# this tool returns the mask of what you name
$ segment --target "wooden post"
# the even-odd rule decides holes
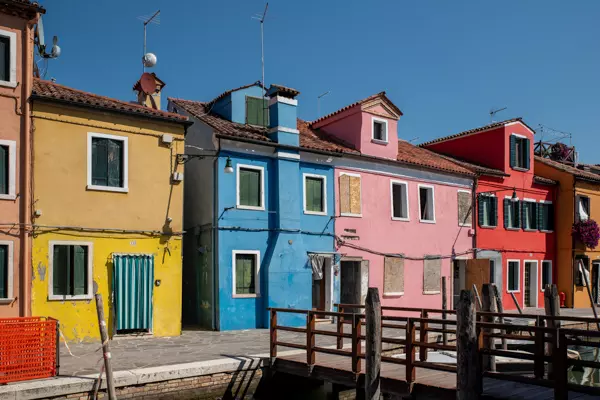
[[[360,355],[361,351],[361,325],[360,314],[353,314],[352,321],[352,369],[353,373],[358,374],[361,372],[361,359]]]
[[[414,382],[416,377],[414,363],[416,354],[416,350],[414,345],[416,338],[416,331],[413,319],[408,318],[406,326],[406,345],[405,349],[406,355],[406,381],[410,386],[412,382]]]
[[[270,361],[271,367],[273,364],[277,355],[277,344],[276,346],[277,338],[277,313],[274,309],[270,311],[271,316],[270,321]]]
[[[315,334],[313,333],[315,329],[316,315],[313,311],[307,311],[306,336],[307,363],[309,367],[309,371],[315,363],[315,354],[314,350],[315,344]]]
[[[544,343],[545,333],[540,330],[536,330],[535,335],[535,348],[534,373],[535,378],[539,379],[543,379],[545,370],[544,365],[545,365],[544,360],[545,348]],[[536,319],[536,327],[545,327],[544,319],[538,316]]]
[[[456,335],[457,347],[457,391],[456,400],[466,400],[479,399],[481,391],[482,385],[477,347],[478,347],[476,331],[476,316],[474,295],[471,291],[463,290],[462,289],[457,309],[457,331]]]
[[[337,349],[343,349],[343,343],[344,339],[342,335],[343,335],[344,331],[344,318],[342,315],[338,315],[337,320],[337,331],[338,335],[337,340]],[[339,313],[343,313],[344,311],[343,307],[338,306],[338,311]]]
[[[474,284],[472,285],[474,294],[475,292],[475,297],[477,301],[478,307],[479,305],[479,310],[482,310],[483,304],[482,306],[482,301],[480,296],[476,285]]]
[[[587,290],[591,306],[596,322],[598,331],[600,331],[600,321],[598,320],[598,316],[593,296],[591,290],[589,281],[586,272],[583,267],[583,261],[579,259],[579,268],[583,277]]]
[[[446,314],[447,306],[447,282],[446,277],[442,277],[442,319],[445,320],[447,319],[447,312]],[[448,337],[446,332],[445,331],[447,327],[447,325],[446,324],[442,324],[442,328],[444,332],[442,334],[443,341],[443,345],[448,345]]]
[[[96,292],[95,297],[100,335],[101,337],[104,361],[108,392],[108,396],[109,400],[117,400],[113,377],[113,372],[111,362],[111,355],[109,345],[109,341],[105,319],[104,312],[102,295]]]
[[[381,366],[382,340],[381,305],[378,288],[368,288],[365,304],[366,332],[366,338],[365,343],[366,353],[365,362],[366,366],[365,381],[365,400],[381,400],[380,374]]]
[[[495,302],[495,296],[493,292],[492,284],[483,284],[482,291],[482,304],[483,306],[482,311],[496,313]],[[488,355],[484,355],[482,360],[483,362],[483,371],[490,371],[495,372],[496,370],[495,356]],[[495,338],[485,335],[484,336],[484,347],[488,349],[495,349]],[[492,316],[482,314],[483,318],[483,322],[488,322],[493,323],[495,318]],[[489,334],[494,332],[493,328],[484,328],[482,332]]]
[[[568,399],[568,379],[567,375],[568,363],[568,347],[566,335],[558,329],[554,332],[555,336],[555,341],[558,341],[558,347],[554,353],[552,358],[556,373],[555,376],[550,378],[555,381],[554,394],[554,399]]]
[[[428,323],[422,320],[419,324],[419,342],[427,344],[428,342]],[[427,361],[428,348],[423,346],[419,346],[419,361]],[[421,314],[421,319],[428,319],[428,312],[422,309]]]
[[[494,283],[493,285],[494,295],[498,312],[503,314],[504,312],[502,299],[500,295],[500,293],[496,285]],[[503,351],[508,349],[507,345],[507,341],[506,338],[502,338],[502,347]],[[499,324],[504,324],[504,317],[500,315],[499,320]],[[506,330],[501,330],[501,334],[506,334]]]
[[[553,317],[560,316],[560,307],[558,293],[556,285],[554,284],[546,287],[544,291],[544,298],[545,314]],[[558,336],[557,332],[561,325],[560,320],[548,319],[547,326],[555,329],[555,332],[552,343],[548,343],[547,350],[549,356],[554,356],[558,348]],[[548,369],[548,378],[552,380],[554,378],[554,371],[556,368],[555,362],[549,364]],[[555,360],[554,357],[551,359]]]

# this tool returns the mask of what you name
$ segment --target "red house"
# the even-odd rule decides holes
[[[556,182],[534,175],[533,146],[534,131],[520,119],[517,118],[492,124],[428,142],[420,146],[450,157],[455,161],[477,172],[475,207],[474,239],[475,259],[467,263],[454,263],[453,288],[455,296],[462,289],[471,288],[473,284],[495,283],[502,294],[504,309],[516,309],[515,301],[522,307],[543,307],[543,288],[556,280],[555,267],[554,203],[556,198]]]

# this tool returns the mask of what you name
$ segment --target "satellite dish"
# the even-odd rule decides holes
[[[37,24],[36,30],[37,42],[40,54],[44,54],[45,48],[45,40],[44,35],[43,22],[42,17],[40,17]]]
[[[155,91],[156,93],[156,81],[153,75],[149,73],[143,73],[140,79],[140,86],[143,92],[147,95],[152,95]]]
[[[146,53],[143,57],[143,65],[146,67],[150,68],[155,66],[157,62],[157,58],[155,54],[151,53]]]
[[[61,52],[61,48],[58,45],[58,38],[59,37],[55,36],[53,38],[53,46],[51,52],[51,56],[52,58],[56,58],[60,56]]]

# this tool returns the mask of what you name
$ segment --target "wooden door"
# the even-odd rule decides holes
[[[472,290],[474,284],[475,285],[480,296],[481,296],[483,284],[490,283],[490,259],[470,259],[466,261],[465,285],[467,290]]]
[[[341,261],[340,303],[345,304],[360,304],[361,298],[361,261]],[[361,312],[358,310],[345,310],[345,312]]]

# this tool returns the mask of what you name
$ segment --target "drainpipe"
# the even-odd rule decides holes
[[[212,326],[213,330],[219,330],[220,326],[217,304],[217,296],[219,285],[219,277],[218,258],[219,254],[218,237],[218,196],[218,188],[219,164],[218,164],[221,147],[221,140],[218,139],[217,151],[213,163],[213,227],[211,230],[211,240],[213,249],[212,260],[213,275],[212,302],[212,313],[213,317]]]
[[[473,179],[474,184],[472,192],[472,221],[473,221],[472,225],[474,233],[472,240],[473,254],[473,258],[476,259],[477,257],[477,228],[478,222],[476,218],[477,214],[476,210],[477,204],[477,192],[476,194],[477,189],[478,181],[477,176]]]

